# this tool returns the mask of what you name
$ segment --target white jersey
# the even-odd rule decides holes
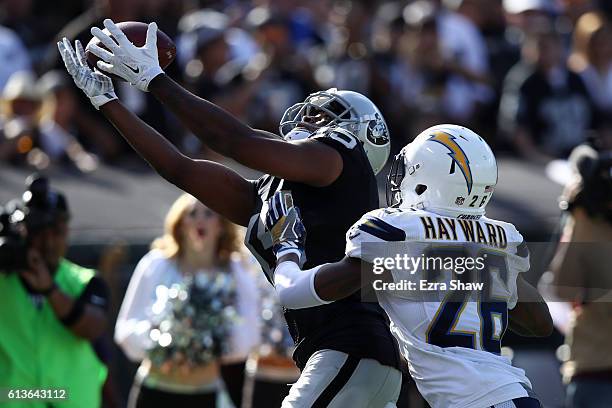
[[[388,208],[371,211],[362,217],[347,233],[346,255],[381,266],[381,257],[393,257],[398,253],[404,253],[420,264],[406,264],[397,259],[394,267],[384,266],[392,274],[391,285],[375,287],[378,299],[391,321],[391,330],[399,342],[402,353],[408,361],[410,371],[421,394],[433,408],[484,408],[515,398],[526,397],[531,385],[523,370],[512,366],[509,359],[500,355],[501,340],[507,327],[508,310],[514,308],[517,302],[516,281],[518,274],[529,270],[529,256],[521,235],[512,224],[483,217],[479,219],[462,219],[446,217],[420,210]],[[463,272],[460,267],[469,256],[473,259],[472,272],[459,274],[453,268]],[[484,283],[473,290],[457,291],[451,289],[469,282]],[[455,264],[436,264],[435,258]],[[464,261],[456,261],[463,256]]]

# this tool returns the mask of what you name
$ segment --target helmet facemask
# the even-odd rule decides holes
[[[405,176],[405,157],[403,151],[394,157],[391,167],[387,176],[386,187],[386,196],[387,206],[396,208],[399,207],[402,203],[401,184]]]
[[[342,124],[345,128],[355,134],[359,122],[357,113],[351,105],[340,96],[330,92],[325,91],[321,91],[308,96],[304,102],[298,103],[287,109],[282,117],[279,129],[281,136],[286,139],[288,134],[294,129],[301,128],[314,132],[323,127],[330,127]]]
[[[427,185],[418,183],[414,187],[407,185],[411,181],[405,177],[408,175],[411,176],[422,167],[420,163],[413,164],[407,163],[404,149],[394,158],[387,178],[386,187],[386,192],[387,206],[395,208],[417,206],[419,198],[427,189]]]

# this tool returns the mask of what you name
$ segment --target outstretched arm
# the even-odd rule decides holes
[[[135,47],[125,35],[109,18],[103,22],[112,37],[96,27],[92,28],[92,32],[110,51],[94,45],[89,49],[103,60],[98,62],[98,68],[119,76],[144,91],[149,91],[178,117],[184,125],[208,146],[219,153],[231,158],[246,166],[287,180],[301,182],[316,186],[328,186],[341,174],[343,164],[340,154],[331,147],[313,141],[287,142],[272,134],[251,128],[218,106],[189,92],[164,74],[159,65],[157,46],[157,27],[154,22],[149,25],[146,44],[142,47]]]
[[[93,72],[87,65],[84,51],[79,41],[76,45],[76,53],[69,41],[65,39],[57,44],[67,69],[78,87],[83,90],[97,109],[101,109],[103,113],[142,157],[163,177],[183,190],[191,194],[215,211],[240,225],[247,225],[255,204],[255,190],[249,182],[225,166],[202,160],[194,160],[183,155],[160,134],[123,106],[116,98],[110,78],[98,72]]]
[[[342,158],[333,148],[310,140],[291,142],[284,141],[277,136],[264,131],[253,129],[242,122],[220,107],[191,93],[164,74],[156,77],[149,86],[150,92],[176,115],[180,118],[181,122],[187,127],[204,143],[217,152],[233,159],[246,166],[287,180],[301,182],[316,186],[326,186],[335,181],[342,171]]]
[[[514,332],[522,336],[531,337],[547,337],[552,333],[553,329],[552,317],[544,300],[535,288],[526,281],[520,275],[517,279],[518,302],[514,308],[509,311],[509,328]]]
[[[101,107],[102,112],[132,146],[162,177],[182,190],[189,193],[213,210],[239,225],[246,226],[255,206],[255,191],[251,183],[232,170],[220,164],[204,160],[195,160],[183,155],[168,141],[160,134],[127,109],[119,101],[113,101]]]

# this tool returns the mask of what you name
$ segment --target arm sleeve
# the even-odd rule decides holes
[[[116,322],[114,340],[132,361],[141,361],[146,355],[146,351],[150,346],[149,332],[152,325],[147,315],[152,303],[152,297],[159,282],[158,278],[165,264],[162,257],[150,251],[138,264],[131,278]]]
[[[302,271],[296,263],[288,261],[279,264],[276,268],[274,275],[274,285],[278,295],[280,303],[288,309],[297,309],[313,307],[331,303],[327,301],[322,300],[317,294],[314,287],[314,278],[318,270],[324,265],[320,265],[311,269]]]

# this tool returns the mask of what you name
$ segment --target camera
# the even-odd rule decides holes
[[[560,204],[562,210],[571,211],[573,208],[580,207],[584,208],[591,217],[600,216],[612,224],[612,152],[608,151],[599,152],[587,145],[577,146],[570,156],[570,160],[576,168],[582,179],[579,189],[573,197],[565,197]]]
[[[31,239],[35,234],[46,228],[51,227],[60,221],[69,219],[68,203],[63,194],[50,189],[48,179],[36,174],[29,177],[26,181],[26,190],[21,199],[13,200],[0,209],[0,272],[7,273],[27,269],[27,254]]]
[[[14,207],[9,203],[6,208],[0,209],[0,273],[7,273],[13,271],[24,270],[27,266],[27,245],[25,237],[19,227],[19,223],[15,221],[20,217],[20,210]]]

